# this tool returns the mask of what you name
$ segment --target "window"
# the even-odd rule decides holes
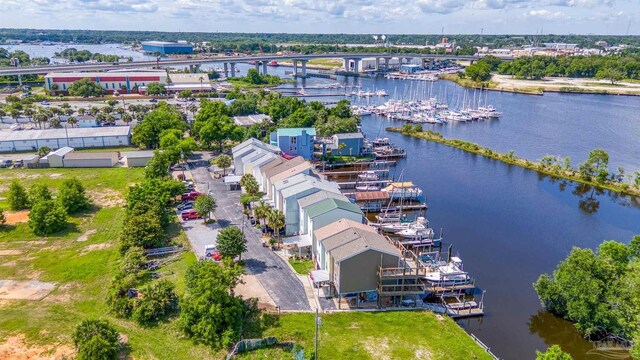
[[[115,83],[112,83],[112,88],[115,89]]]
[[[67,84],[63,83],[63,90],[66,90],[66,85]]]
[[[297,144],[297,137],[290,137],[290,144],[294,145]]]

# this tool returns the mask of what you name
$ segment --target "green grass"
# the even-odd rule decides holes
[[[20,250],[20,254],[0,256],[0,279],[15,279],[20,280],[35,279],[57,283],[51,294],[40,301],[13,301],[0,303],[0,344],[10,336],[24,334],[29,345],[35,346],[45,344],[72,345],[71,335],[76,325],[84,319],[104,318],[115,324],[119,331],[128,337],[132,357],[143,359],[176,359],[211,358],[216,354],[205,347],[183,338],[174,318],[146,329],[132,321],[115,318],[110,313],[105,300],[109,284],[121,260],[117,245],[117,241],[122,225],[124,210],[122,206],[96,207],[84,213],[69,218],[70,225],[60,233],[45,237],[34,236],[26,223],[0,228],[0,250]],[[5,171],[0,179],[0,197],[5,197],[7,188],[12,179],[18,179],[27,187],[36,182],[43,182],[54,189],[66,178],[76,176],[82,181],[89,193],[110,191],[123,198],[129,185],[141,180],[144,172],[140,169],[116,168],[112,169],[63,169],[13,170]],[[184,292],[184,275],[188,266],[196,261],[195,255],[188,250],[175,260],[157,271],[164,278],[176,282],[178,294]],[[188,247],[185,234],[179,226],[173,225],[167,231],[173,242],[182,242]],[[84,241],[77,240],[89,231],[96,231]]]
[[[294,269],[298,274],[306,275],[310,273],[310,271],[314,269],[314,265],[312,260],[304,259],[296,260],[290,257],[289,262]]]
[[[491,359],[454,321],[447,317],[438,317],[431,312],[408,311],[398,312],[350,312],[322,315],[319,338],[319,359],[379,359],[383,358],[394,359],[458,359],[462,360],[473,359]],[[307,359],[314,354],[314,314],[300,313],[281,316],[277,325],[265,331],[265,336],[275,336],[280,341],[293,341],[304,348]],[[279,349],[262,349],[239,356],[248,359],[291,359],[290,353]]]
[[[309,60],[309,64],[318,65],[324,66],[330,68],[339,67],[343,66],[343,61],[339,59],[311,59],[313,60]]]
[[[361,157],[342,155],[338,155],[334,156],[329,156],[327,159],[329,163],[341,163],[362,162],[371,161],[375,159],[374,157],[366,156]]]

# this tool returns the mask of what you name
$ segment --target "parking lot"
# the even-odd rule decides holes
[[[293,272],[285,261],[272,251],[262,245],[260,231],[244,221],[239,191],[228,191],[221,180],[214,180],[205,166],[195,166],[191,171],[194,183],[199,191],[212,194],[217,203],[217,208],[215,212],[216,224],[204,225],[202,220],[192,220],[182,223],[193,249],[198,256],[204,256],[204,246],[214,244],[219,229],[234,225],[243,230],[247,240],[247,251],[242,255],[248,274],[255,275],[276,305],[283,310],[310,310],[309,301],[302,282]]]

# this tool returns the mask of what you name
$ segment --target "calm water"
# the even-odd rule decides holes
[[[581,187],[569,182],[543,177],[536,173],[441,145],[386,132],[384,127],[402,125],[376,116],[362,118],[363,129],[368,137],[386,136],[409,152],[408,158],[399,162],[395,171],[405,170],[405,177],[427,191],[429,207],[428,217],[435,228],[444,228],[446,240],[461,257],[481,288],[486,290],[486,317],[459,322],[470,332],[476,335],[500,357],[507,359],[532,359],[536,350],[543,350],[552,344],[559,344],[576,359],[605,359],[602,355],[587,354],[593,347],[577,333],[571,324],[542,311],[532,285],[540,274],[551,272],[574,246],[596,248],[603,240],[612,239],[628,242],[633,235],[640,233],[640,200]],[[340,77],[338,82],[348,85],[360,85],[363,90],[384,88],[392,97],[409,99],[435,96],[452,105],[461,104],[464,98],[494,105],[503,115],[499,120],[441,125],[424,125],[450,137],[461,138],[503,152],[513,150],[520,156],[536,160],[548,154],[572,157],[574,165],[584,160],[591,149],[600,147],[608,151],[612,170],[622,165],[626,170],[640,170],[640,98],[618,96],[549,94],[544,96],[532,96],[492,92],[486,94],[465,90],[450,82],[423,83],[395,80]],[[305,86],[309,94],[336,94],[342,91],[313,89],[316,85],[332,83],[336,80],[310,78],[285,87]],[[121,49],[115,45],[79,46],[74,47],[107,54],[117,54],[142,59],[142,54]],[[63,49],[57,47],[19,47],[32,55],[43,56]],[[344,97],[308,97],[309,100],[336,101]],[[269,73],[282,75],[291,68],[269,68]],[[355,101],[381,104],[386,98]],[[240,65],[242,76],[251,65]]]

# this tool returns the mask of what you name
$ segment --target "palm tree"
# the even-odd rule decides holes
[[[65,108],[63,111],[65,116],[66,115],[68,117],[72,115],[73,115],[74,111],[73,109],[69,108]]]
[[[188,107],[188,111],[192,112],[192,113],[195,117],[196,112],[198,111],[198,107],[194,104],[193,104]]]
[[[86,109],[84,108],[79,108],[78,110],[78,114],[82,116],[84,116],[86,112]]]
[[[12,108],[9,110],[9,114],[17,123],[17,119],[22,115],[20,110],[16,108]]]
[[[28,117],[30,123],[31,122],[33,121],[32,119],[36,112],[36,110],[35,109],[31,107],[28,107],[24,109],[23,114]]]
[[[0,108],[0,123],[4,123],[4,117],[7,115],[6,111],[2,108]]]
[[[260,224],[260,230],[263,234],[264,232],[264,225],[266,225],[267,216],[268,216],[271,211],[271,207],[264,202],[264,200],[260,200],[260,203],[253,208],[253,213],[256,219],[258,219],[258,223]]]
[[[271,209],[268,214],[267,218],[269,225],[274,231],[274,235],[280,240],[280,230],[286,225],[286,220],[284,214],[279,210],[275,209]]]
[[[73,127],[78,124],[78,120],[74,117],[73,116],[69,116],[67,119],[67,123]]]
[[[34,121],[38,124],[41,129],[42,129],[43,125],[44,124],[49,121],[50,116],[49,115],[49,111],[45,109],[41,108],[36,112],[33,116]]]
[[[125,124],[129,124],[133,119],[133,118],[130,113],[125,113],[121,115],[121,119]]]

